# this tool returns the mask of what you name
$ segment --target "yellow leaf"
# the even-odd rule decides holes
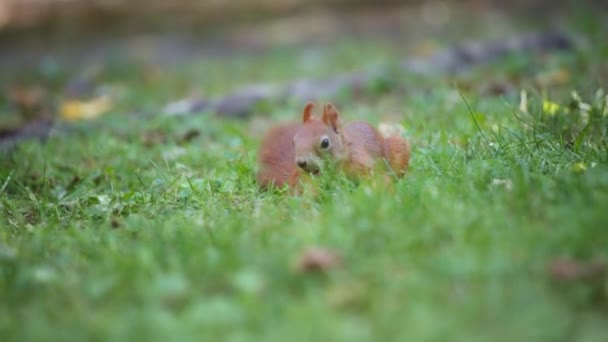
[[[95,118],[107,112],[111,108],[111,104],[109,98],[104,96],[87,101],[69,100],[63,103],[61,107],[61,116],[65,119],[70,121]]]
[[[548,100],[544,100],[543,103],[543,112],[548,114],[551,115],[555,115],[558,110],[560,109],[560,105],[554,102]]]

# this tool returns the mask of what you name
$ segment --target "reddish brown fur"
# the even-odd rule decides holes
[[[409,167],[410,149],[408,142],[402,137],[395,135],[384,138],[378,130],[366,122],[361,121],[353,122],[344,126],[340,124],[339,115],[334,106],[327,104],[324,108],[323,116],[319,119],[312,116],[312,104],[308,103],[304,109],[301,124],[294,123],[273,128],[268,132],[263,141],[259,156],[260,170],[257,177],[260,184],[265,187],[273,183],[278,186],[288,185],[295,186],[299,178],[299,172],[303,172],[296,166],[296,161],[302,161],[306,160],[309,164],[318,162],[322,156],[341,161],[341,167],[349,176],[357,176],[369,173],[380,159],[385,159],[397,177],[403,176]],[[328,136],[331,140],[331,148],[324,150],[319,147],[319,141]]]
[[[293,142],[293,137],[300,127],[300,124],[291,123],[273,127],[269,130],[262,141],[258,157],[258,161],[260,169],[257,175],[257,182],[264,187],[269,187],[273,182],[276,187],[281,187],[286,184],[294,186],[297,179],[297,168],[294,161],[295,157]]]
[[[399,136],[390,136],[385,139],[385,157],[396,176],[403,176],[409,167],[410,151],[410,147],[408,142],[403,138]]]
[[[358,121],[349,124],[344,127],[344,136],[346,153],[347,157],[343,164],[343,169],[349,174],[353,176],[367,173],[374,165],[378,159],[385,157],[385,150],[383,138],[375,128],[366,122]]]

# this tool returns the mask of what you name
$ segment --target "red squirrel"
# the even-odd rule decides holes
[[[259,170],[257,176],[258,183],[265,188],[272,184],[278,187],[289,186],[296,187],[302,173],[315,174],[319,173],[328,162],[335,162],[347,175],[355,177],[368,174],[376,167],[377,163],[385,161],[397,177],[401,177],[408,170],[410,155],[410,145],[403,137],[394,134],[384,137],[378,129],[363,121],[357,121],[342,125],[337,109],[331,104],[325,104],[321,118],[314,117],[312,112],[314,105],[310,102],[304,107],[301,123],[291,123],[273,127],[266,134],[262,141],[258,156]]]

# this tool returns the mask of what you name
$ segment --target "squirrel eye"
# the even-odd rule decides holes
[[[323,137],[325,138],[322,138],[320,147],[323,149],[325,149],[329,148],[330,143],[328,138],[327,137]]]

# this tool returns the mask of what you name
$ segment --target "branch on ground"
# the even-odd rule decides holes
[[[359,93],[364,90],[366,85],[382,80],[393,71],[394,66],[388,66],[380,69],[333,76],[325,79],[301,79],[283,84],[254,84],[246,86],[224,96],[213,100],[201,99],[190,101],[182,101],[169,104],[165,107],[165,111],[170,114],[186,114],[207,111],[226,117],[244,118],[253,114],[257,104],[264,101],[280,101],[293,100],[302,102],[318,100],[323,97],[329,98],[345,91]],[[491,62],[509,55],[565,49],[571,49],[573,45],[572,41],[566,34],[559,32],[545,32],[541,33],[531,33],[493,41],[468,42],[444,49],[428,58],[409,58],[402,61],[397,67],[400,72],[421,75],[428,75],[442,73],[453,73],[464,72],[475,66]]]

